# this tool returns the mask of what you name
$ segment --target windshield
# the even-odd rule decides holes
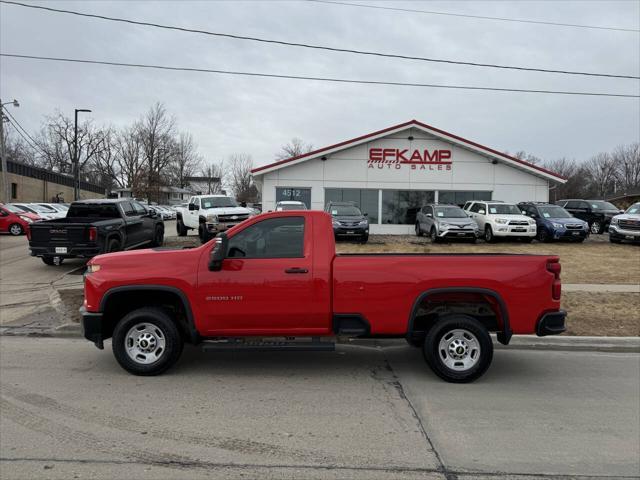
[[[86,218],[90,217],[95,218],[120,218],[119,212],[115,203],[110,203],[106,204],[72,204],[67,215],[68,218],[77,217],[82,218]]]
[[[353,206],[339,206],[335,205],[331,207],[331,212],[330,212],[332,216],[362,216],[361,211],[357,207]]]
[[[540,214],[545,218],[570,218],[573,216],[567,212],[564,208],[557,206],[545,206],[543,207],[539,207]]]
[[[612,204],[608,202],[602,201],[589,201],[590,205],[592,209],[599,210],[617,210],[619,209]]]
[[[53,213],[57,213],[57,210],[53,207],[46,205],[42,204],[38,204],[37,206],[42,208],[44,211]]]
[[[488,206],[490,214],[496,214],[517,215],[521,215],[521,212],[516,205],[508,204],[493,204]]]
[[[628,208],[625,213],[628,214],[640,214],[640,203],[635,203]]]
[[[295,210],[306,210],[306,206],[303,204],[279,204],[276,210],[278,211]]]
[[[204,197],[200,199],[202,203],[202,208],[207,209],[211,208],[232,207],[236,207],[238,206],[236,202],[233,198],[229,197]]]
[[[15,213],[28,213],[28,211],[20,207],[13,205],[3,205],[3,208],[10,212]]]
[[[452,206],[450,207],[436,207],[435,210],[436,217],[443,218],[469,218],[466,214],[461,208]]]

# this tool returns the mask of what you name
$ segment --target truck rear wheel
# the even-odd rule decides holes
[[[178,218],[176,222],[176,228],[178,236],[186,236],[188,231],[188,230],[185,226],[182,220],[182,218]]]
[[[135,375],[148,376],[159,375],[176,363],[183,351],[183,340],[174,322],[167,311],[154,307],[144,307],[131,312],[121,319],[114,329],[112,344],[112,350],[117,361],[127,371]]]
[[[493,344],[488,331],[478,320],[466,315],[451,315],[443,318],[434,325],[428,332],[423,347],[424,358],[434,373],[446,381],[454,383],[466,383],[474,381],[485,373],[491,363],[493,355]]]
[[[107,246],[105,253],[110,253],[119,251],[121,249],[119,240],[115,238],[113,238],[108,241]]]

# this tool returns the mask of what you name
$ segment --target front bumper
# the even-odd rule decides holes
[[[559,311],[548,312],[544,314],[538,321],[536,328],[536,332],[537,336],[544,336],[560,334],[566,330],[565,320],[567,312],[563,310],[557,310]]]
[[[343,226],[337,227],[333,226],[334,236],[355,237],[360,237],[365,236],[369,234],[369,229],[368,225],[366,226],[359,226],[347,227]]]
[[[446,230],[439,231],[437,236],[440,238],[449,238],[474,239],[478,237],[478,230],[462,229],[448,229]]]
[[[616,225],[609,225],[609,236],[615,239],[631,241],[632,242],[640,242],[640,231],[623,229]]]
[[[104,349],[103,341],[109,337],[105,331],[104,327],[103,316],[102,312],[88,312],[83,305],[80,309],[81,319],[80,325],[81,327],[81,332],[84,337],[95,344],[97,348]]]
[[[535,237],[537,233],[536,226],[513,226],[497,224],[492,227],[494,237]]]
[[[577,230],[559,229],[552,232],[553,238],[557,240],[571,240],[584,239],[588,237],[589,231],[588,229]]]
[[[218,233],[223,232],[243,222],[239,221],[238,222],[216,223],[206,223],[207,232],[214,236]]]

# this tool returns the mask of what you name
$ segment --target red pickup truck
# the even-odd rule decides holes
[[[104,340],[111,337],[114,355],[123,368],[136,375],[155,375],[163,372],[178,360],[184,343],[201,344],[208,350],[252,349],[307,350],[333,350],[336,337],[405,338],[410,345],[422,348],[426,362],[440,378],[453,382],[469,382],[481,376],[491,364],[493,348],[490,332],[496,332],[499,343],[508,344],[512,334],[550,335],[564,332],[566,312],[560,309],[560,264],[557,256],[497,254],[336,254],[331,216],[319,211],[282,211],[253,217],[195,249],[159,248],[99,255],[89,261],[85,278],[85,301],[81,310],[84,336],[102,349]]]

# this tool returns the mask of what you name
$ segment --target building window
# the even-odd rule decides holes
[[[369,222],[372,224],[378,224],[378,206],[379,190],[363,189],[341,189],[325,188],[325,205],[331,201],[340,201],[353,202],[362,212],[368,214]]]
[[[13,199],[17,199],[17,183],[11,183],[11,198]]]
[[[307,209],[311,209],[311,188],[283,187],[276,187],[276,202],[283,201],[300,201],[306,205]]]
[[[438,203],[447,204],[455,204],[462,207],[467,201],[480,200],[492,200],[492,191],[445,191],[439,190]]]
[[[382,190],[382,224],[414,225],[416,220],[416,214],[422,206],[429,203],[433,203],[435,199],[435,191],[400,190]]]

